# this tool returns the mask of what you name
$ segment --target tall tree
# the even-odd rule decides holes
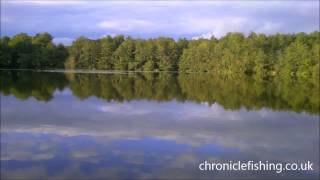
[[[135,61],[135,43],[133,39],[129,37],[117,48],[117,49],[114,54],[115,61],[114,64],[114,68],[117,70],[134,70],[136,66]]]

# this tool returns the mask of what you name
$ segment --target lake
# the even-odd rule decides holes
[[[281,179],[285,178],[318,179],[319,169],[319,82],[291,82],[275,79],[268,81],[261,81],[245,77],[219,77],[206,73],[136,73],[132,72],[114,73],[100,73],[81,71],[67,72],[7,71],[1,70],[1,177],[5,179],[75,179],[175,179],[205,179],[220,178],[237,179],[241,177],[247,179],[264,178]],[[314,171],[285,171],[278,173],[271,171],[199,171],[199,164],[205,161],[211,162],[264,161],[286,163],[304,163],[310,160],[314,165]]]

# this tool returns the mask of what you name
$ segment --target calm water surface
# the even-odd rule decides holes
[[[83,179],[103,178],[114,179],[196,179],[217,177],[230,179],[263,177],[275,179],[279,178],[318,179],[319,167],[319,103],[318,99],[319,84],[286,83],[275,80],[269,83],[243,78],[225,79],[205,74],[121,74],[65,73],[14,71],[1,71],[1,177],[5,179]],[[271,171],[249,171],[245,172],[215,171],[199,171],[198,164],[206,160],[213,162],[245,161],[293,162],[297,163],[310,161],[314,163],[315,171],[294,171],[278,173]]]

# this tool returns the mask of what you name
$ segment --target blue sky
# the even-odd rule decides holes
[[[306,32],[311,32],[319,29],[319,1],[233,1],[229,2],[225,1],[137,1],[59,1],[38,0],[34,1],[10,0],[1,0],[1,36],[6,35],[11,36],[21,32],[25,32],[32,35],[38,32],[49,32],[55,37],[54,41],[68,44],[74,39],[82,35],[93,39],[102,37],[106,35],[114,35],[119,34],[128,35],[139,38],[146,38],[164,36],[176,38],[184,37],[188,38],[201,37],[209,37],[213,35],[219,38],[228,32],[242,32],[247,34],[252,31],[270,34],[279,33]]]

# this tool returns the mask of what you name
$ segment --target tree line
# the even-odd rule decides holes
[[[52,42],[53,38],[49,33],[39,33],[32,37],[24,33],[20,33],[10,38],[6,36],[1,38],[0,43],[0,68],[5,69],[41,69],[64,68],[64,63],[68,56],[68,51],[66,47],[62,44],[56,45]]]
[[[0,68],[24,68],[47,69],[61,68],[72,69],[91,69],[112,70],[135,71],[166,71],[201,72],[212,72],[217,74],[232,75],[251,75],[258,79],[267,79],[278,75],[285,78],[307,79],[311,78],[315,79],[319,77],[319,70],[320,32],[311,32],[313,33],[280,34],[270,35],[251,33],[247,36],[241,33],[229,33],[220,38],[190,40],[184,39],[175,40],[171,38],[162,37],[151,39],[136,39],[119,35],[114,37],[108,36],[94,40],[83,37],[78,38],[68,47],[53,44],[51,35],[47,33],[40,33],[32,37],[22,33],[12,37],[1,37],[1,45]]]

